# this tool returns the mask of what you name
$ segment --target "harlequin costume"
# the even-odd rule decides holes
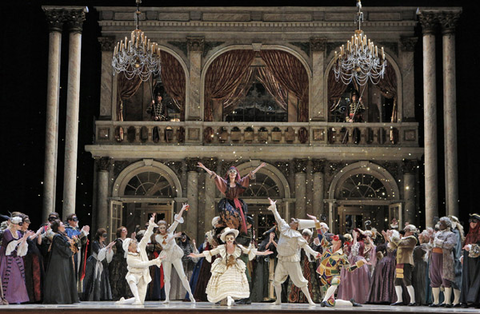
[[[322,286],[326,294],[322,302],[322,306],[335,306],[336,302],[334,297],[334,293],[341,281],[340,278],[341,278],[340,274],[341,268],[344,268],[351,272],[366,264],[366,260],[359,260],[353,264],[349,263],[347,255],[345,255],[342,248],[335,251],[320,229],[320,223],[317,222],[316,227],[319,240],[323,249],[323,253],[319,259],[319,265],[316,272],[320,275],[320,279]],[[339,240],[339,236],[335,234],[334,239]]]

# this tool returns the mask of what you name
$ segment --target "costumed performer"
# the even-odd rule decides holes
[[[171,275],[172,266],[175,268],[184,288],[188,292],[191,303],[195,303],[195,299],[191,291],[188,279],[183,268],[182,257],[184,256],[184,252],[178,245],[175,240],[176,236],[175,231],[179,223],[185,222],[182,216],[184,211],[188,210],[189,206],[188,204],[183,204],[182,208],[179,213],[175,215],[173,224],[167,229],[167,222],[163,220],[157,222],[158,226],[158,233],[155,237],[155,240],[162,248],[160,255],[163,259],[164,280],[165,296],[165,303],[170,303]]]
[[[343,248],[345,240],[343,235],[333,235],[329,241],[326,236],[326,231],[328,229],[325,223],[319,222],[315,216],[307,215],[309,217],[315,222],[315,226],[317,230],[317,235],[323,250],[322,254],[319,260],[319,265],[317,269],[325,294],[321,304],[322,307],[343,307],[362,306],[351,299],[350,301],[339,299],[335,299],[335,293],[341,280],[341,269],[344,268],[351,272],[365,265],[371,264],[364,259],[356,260],[355,264],[350,264],[347,255],[343,253]]]
[[[268,208],[274,215],[279,231],[279,239],[277,245],[277,256],[278,262],[275,269],[274,285],[276,296],[275,305],[281,305],[281,299],[282,285],[289,276],[294,285],[301,289],[308,301],[309,305],[315,305],[308,289],[308,282],[303,275],[300,263],[300,250],[303,249],[307,256],[312,256],[316,259],[320,258],[320,253],[313,250],[302,236],[298,229],[312,228],[316,225],[313,220],[291,218],[290,225],[281,217],[277,210],[276,202],[269,198],[270,204]]]
[[[225,227],[221,235],[221,239],[225,244],[220,245],[211,250],[205,250],[200,254],[191,253],[189,256],[194,258],[203,257],[210,263],[213,256],[220,255],[215,260],[211,268],[211,277],[206,288],[207,298],[209,302],[215,303],[220,302],[229,306],[233,305],[235,299],[244,299],[250,296],[249,284],[245,273],[246,265],[240,258],[242,254],[248,254],[250,261],[257,255],[268,255],[273,252],[267,251],[260,252],[251,246],[247,249],[241,245],[236,243],[235,240],[239,233],[238,230]]]
[[[246,220],[247,210],[247,205],[243,200],[239,198],[244,192],[249,185],[250,179],[255,179],[255,174],[258,170],[267,165],[263,161],[258,167],[242,178],[241,179],[238,169],[232,165],[228,170],[224,178],[221,177],[214,172],[205,167],[200,161],[197,166],[203,169],[213,178],[218,189],[225,197],[220,200],[218,207],[223,224],[233,229],[238,229],[242,234],[247,234]]]
[[[128,272],[125,278],[127,281],[133,296],[132,298],[126,299],[122,297],[116,304],[128,304],[141,305],[144,303],[147,291],[148,285],[150,283],[151,279],[149,267],[153,265],[160,267],[162,256],[159,255],[156,259],[149,260],[146,250],[147,245],[153,232],[154,227],[158,227],[154,222],[155,216],[155,212],[150,218],[148,227],[139,244],[136,239],[128,238],[124,240],[122,245],[126,255]]]

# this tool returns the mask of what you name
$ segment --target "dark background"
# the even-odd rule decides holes
[[[82,37],[82,44],[78,172],[76,210],[82,225],[91,223],[93,195],[93,175],[94,165],[92,156],[84,151],[84,146],[93,143],[94,133],[94,121],[99,113],[100,75],[100,48],[97,38],[101,35],[95,6],[131,6],[134,12],[135,0],[69,1],[33,1],[19,0],[1,4],[1,73],[1,116],[0,135],[3,159],[1,182],[2,203],[0,213],[5,214],[12,211],[20,211],[30,214],[33,230],[41,224],[44,166],[45,119],[47,92],[47,75],[49,38],[47,24],[41,5],[81,5],[89,8]],[[460,219],[466,223],[469,213],[480,212],[477,206],[477,180],[479,176],[480,166],[477,156],[479,149],[479,129],[476,123],[480,114],[475,109],[480,105],[480,101],[476,94],[480,81],[476,76],[479,72],[479,2],[470,0],[444,1],[431,1],[363,0],[363,8],[378,6],[413,6],[423,7],[454,6],[464,8],[458,24],[456,33],[458,156]],[[59,143],[56,205],[60,215],[62,210],[66,95],[68,51],[68,32],[64,30],[62,42]],[[438,124],[439,210],[441,216],[445,214],[443,134],[441,43],[441,35],[437,33],[437,80]],[[420,139],[423,147],[423,113],[421,28],[417,28],[419,39],[415,62],[416,106],[416,117],[420,124]],[[338,0],[308,1],[294,1],[297,6],[355,6],[355,0]],[[233,6],[271,6],[257,1],[233,2]],[[159,6],[165,8],[165,1],[143,0],[141,7]],[[194,6],[198,4],[179,0],[172,6]],[[276,6],[292,6],[292,1],[275,1]],[[215,6],[215,2],[202,1],[202,6]],[[422,179],[419,198],[424,199]]]

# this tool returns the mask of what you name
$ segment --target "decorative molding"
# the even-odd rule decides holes
[[[298,173],[306,173],[307,169],[308,159],[293,158],[293,164],[295,168],[295,172]]]
[[[405,174],[408,173],[412,174],[416,172],[418,168],[418,160],[413,160],[405,159],[402,164],[401,168],[403,173]]]
[[[415,50],[415,48],[418,42],[418,37],[410,37],[402,36],[400,39],[400,47],[401,51],[410,52],[416,51]]]
[[[326,160],[324,159],[313,159],[312,161],[313,173],[315,173],[319,172],[323,173],[325,172]]]
[[[203,52],[205,47],[205,38],[203,37],[187,37],[187,43],[188,51],[191,52]]]
[[[291,42],[292,45],[299,48],[304,52],[310,57],[311,48],[311,44],[308,42]]]
[[[310,50],[313,51],[325,51],[327,47],[327,40],[326,38],[322,38],[312,37],[310,40]]]
[[[101,51],[112,51],[114,50],[115,42],[115,38],[112,36],[101,36],[103,37],[98,37],[98,41],[100,45],[101,49]]]
[[[125,168],[131,164],[131,162],[124,160],[114,160],[116,161],[112,161],[114,169],[114,176],[117,177]]]
[[[101,157],[103,158],[99,158],[95,159],[95,163],[97,172],[104,171],[109,171],[112,164],[112,159],[108,157]]]
[[[186,158],[185,160],[186,164],[187,172],[192,172],[190,171],[199,172],[200,170],[199,166],[198,168],[198,163],[200,160],[200,158]]]

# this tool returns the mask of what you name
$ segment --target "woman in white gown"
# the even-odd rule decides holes
[[[241,299],[248,298],[250,294],[249,286],[245,271],[247,265],[239,258],[243,254],[248,254],[250,261],[257,255],[268,255],[272,253],[271,251],[258,252],[255,248],[250,247],[246,248],[241,245],[235,243],[235,238],[240,234],[238,230],[226,227],[221,234],[220,238],[225,244],[219,246],[209,251],[206,250],[199,254],[192,253],[188,256],[196,258],[199,257],[204,257],[208,262],[212,262],[212,256],[219,255],[215,260],[211,268],[211,276],[206,289],[207,298],[209,302],[216,303],[220,301],[226,302],[228,306],[232,305],[235,299]]]
[[[185,203],[178,215],[177,213],[174,218],[174,222],[171,226],[167,228],[167,222],[162,220],[157,222],[158,228],[158,232],[155,237],[156,242],[161,245],[162,249],[160,255],[163,259],[162,264],[164,272],[165,304],[170,302],[171,276],[172,264],[175,269],[183,286],[188,293],[191,302],[195,304],[195,298],[193,297],[187,277],[183,268],[182,258],[184,254],[183,250],[178,246],[175,240],[176,237],[175,230],[179,224],[184,222],[182,215],[185,210],[188,210],[189,206]]]

